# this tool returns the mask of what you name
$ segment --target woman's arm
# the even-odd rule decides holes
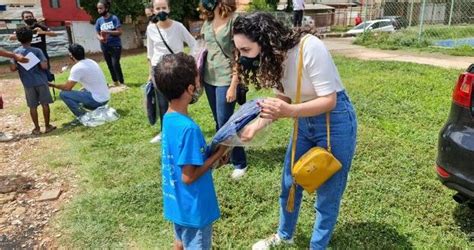
[[[240,136],[240,137],[243,142],[247,142],[252,140],[257,133],[264,128],[272,123],[274,119],[272,119],[264,118],[261,114],[261,116],[254,121],[254,122],[247,126],[241,131]],[[278,94],[277,93],[276,98],[286,103],[291,103],[291,99],[285,96]]]
[[[190,53],[192,53],[195,51],[196,45],[197,44],[196,40],[186,28],[181,23],[181,28],[182,32],[181,32],[183,37],[183,41],[187,44],[190,49]]]

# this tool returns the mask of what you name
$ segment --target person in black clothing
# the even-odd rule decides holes
[[[31,42],[31,46],[41,49],[43,53],[48,61],[48,71],[47,73],[48,77],[48,81],[53,81],[54,77],[49,70],[50,70],[50,60],[47,51],[46,36],[54,37],[58,35],[45,25],[38,22],[31,11],[23,11],[21,15],[22,19],[28,28],[33,29],[33,37]],[[10,40],[17,40],[16,34],[10,35]]]

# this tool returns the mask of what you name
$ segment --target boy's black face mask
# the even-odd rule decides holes
[[[192,95],[192,99],[190,103],[191,104],[192,104],[196,103],[199,99],[201,95],[200,89],[199,91],[198,89],[194,84],[194,91]]]

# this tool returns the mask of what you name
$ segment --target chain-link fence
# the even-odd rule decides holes
[[[389,19],[394,27],[395,31],[381,36],[387,39],[378,39],[379,42],[383,43],[387,46],[402,47],[441,47],[445,48],[468,47],[472,51],[474,47],[474,0],[367,0],[362,5],[360,10],[362,15],[363,20],[372,20],[384,18]],[[370,31],[390,31],[390,29],[381,30],[384,23],[376,24],[371,23],[365,32]],[[376,36],[372,34],[368,36]]]

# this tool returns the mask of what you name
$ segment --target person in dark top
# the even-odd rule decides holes
[[[56,37],[58,35],[45,25],[38,22],[31,11],[23,11],[21,15],[22,19],[28,28],[33,31],[33,37],[31,43],[31,47],[40,48],[48,62],[48,69],[47,73],[48,77],[48,81],[53,81],[54,77],[49,70],[50,70],[50,61],[49,56],[47,52],[46,36],[52,37]],[[10,40],[17,40],[16,33],[10,36]]]
[[[21,15],[22,19],[28,28],[33,29],[33,38],[30,46],[41,49],[46,58],[49,58],[47,51],[46,36],[54,37],[58,35],[45,25],[38,22],[31,11],[23,11]],[[12,40],[16,40],[16,34],[14,34],[9,38]]]
[[[114,81],[114,85],[120,85],[124,84],[124,80],[120,62],[122,46],[120,37],[122,33],[121,23],[117,16],[113,15],[109,12],[110,10],[110,0],[100,0],[97,4],[97,10],[101,17],[97,19],[95,26],[97,34],[97,38],[100,42],[101,48],[113,81]]]

